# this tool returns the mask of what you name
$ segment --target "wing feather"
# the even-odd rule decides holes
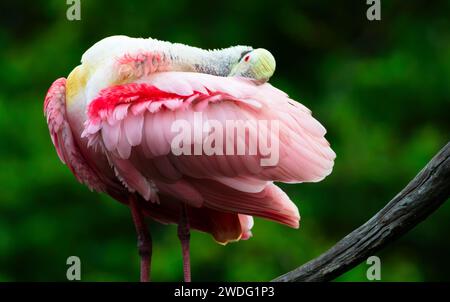
[[[178,189],[189,193],[184,201],[198,204],[199,200],[193,192],[198,192],[202,197],[205,206],[215,210],[261,216],[281,222],[294,227],[298,226],[299,215],[295,206],[283,192],[274,185],[271,181],[294,182],[318,181],[330,173],[333,166],[335,155],[325,138],[325,128],[311,116],[311,111],[302,105],[289,99],[287,95],[268,84],[258,85],[247,79],[218,77],[205,74],[182,72],[162,72],[146,76],[133,83],[110,87],[100,92],[99,97],[91,102],[88,109],[89,119],[86,127],[100,123],[99,132],[85,131],[89,136],[102,135],[105,151],[119,156],[121,160],[126,160],[137,169],[144,178],[154,180],[162,194],[174,194],[174,184],[182,179],[184,183]],[[171,131],[172,124],[182,118],[191,128],[185,136],[192,139],[186,143],[192,152],[197,144],[202,144],[208,135],[199,136],[199,132],[192,131],[197,121],[194,114],[202,112],[204,121],[209,118],[222,126],[224,144],[221,148],[224,154],[229,150],[236,151],[239,143],[245,146],[245,155],[206,155],[183,154],[176,157],[171,151],[171,144],[176,134]],[[255,140],[267,139],[264,134],[279,145],[279,161],[273,166],[261,166],[261,160],[265,156],[258,147],[253,155],[248,153]],[[248,122],[248,130],[237,135],[225,131],[228,121]],[[130,185],[147,197],[149,193],[143,187],[144,182],[131,181]],[[272,125],[258,123],[262,120],[279,122],[279,134]],[[108,125],[108,119],[113,119],[109,123],[118,127]]]
[[[100,192],[105,191],[105,186],[98,176],[85,160],[73,138],[73,135],[69,124],[67,120],[65,100],[66,98],[66,78],[60,78],[55,81],[48,90],[44,103],[44,115],[46,116],[50,135],[59,157],[63,163],[67,165],[75,176],[80,182],[85,184],[92,190]]]

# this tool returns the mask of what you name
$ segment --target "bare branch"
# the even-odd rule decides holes
[[[409,231],[432,213],[449,198],[450,190],[450,143],[448,143],[407,186],[382,209],[364,224],[349,234],[320,256],[297,268],[273,280],[280,282],[305,281],[330,281],[349,270],[380,250],[385,246]]]

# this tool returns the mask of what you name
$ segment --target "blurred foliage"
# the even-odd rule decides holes
[[[450,43],[449,1],[382,1],[382,21],[367,22],[365,1],[330,2],[313,0],[301,1],[189,1],[184,0],[110,1],[81,0],[81,21],[69,22],[66,18],[67,5],[61,0],[41,1],[1,1],[0,9],[0,281],[65,280],[67,256],[78,255],[82,262],[82,280],[137,281],[139,268],[134,228],[127,208],[106,196],[90,192],[75,180],[68,169],[59,162],[50,140],[41,109],[45,93],[54,79],[68,74],[78,63],[83,52],[95,42],[109,35],[122,34],[138,37],[151,37],[208,48],[216,48],[245,44],[269,49],[277,59],[277,71],[271,82],[309,107],[328,130],[327,136],[338,156],[333,174],[320,184],[281,185],[299,206],[303,219],[299,231],[256,218],[253,239],[224,247],[215,243],[209,235],[195,232],[192,237],[193,280],[268,280],[317,256],[350,231],[367,220],[402,188],[449,139]],[[379,254],[382,262],[382,281],[450,280],[450,243],[448,239],[450,207],[448,203],[418,227]],[[181,255],[175,227],[151,223],[154,242],[153,278],[158,281],[182,279]],[[362,264],[337,279],[343,281],[365,281],[367,264]]]

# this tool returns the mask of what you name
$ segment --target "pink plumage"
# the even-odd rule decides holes
[[[97,143],[98,147],[103,148],[128,188],[141,194],[145,199],[150,200],[152,186],[149,182],[153,183],[161,194],[170,195],[195,207],[206,207],[221,211],[265,217],[298,228],[299,215],[297,209],[290,199],[275,186],[271,181],[292,182],[319,181],[331,172],[335,155],[324,138],[325,130],[311,115],[308,110],[268,84],[258,85],[249,80],[229,77],[225,78],[205,74],[182,72],[164,72],[142,79],[143,83],[134,83],[104,88],[88,107],[88,118],[83,135]],[[170,145],[175,135],[169,126],[180,117],[192,121],[194,112],[198,112],[198,104],[207,104],[200,110],[210,118],[224,122],[228,120],[277,120],[281,122],[280,149],[280,160],[277,166],[264,168],[258,165],[261,155],[223,155],[201,156],[189,155],[173,156]]]
[[[285,193],[275,185],[274,181],[292,183],[319,181],[331,173],[335,155],[325,138],[325,128],[311,116],[311,111],[304,106],[290,99],[286,94],[267,83],[263,84],[241,77],[224,77],[195,72],[166,71],[162,72],[144,72],[135,80],[102,88],[93,99],[87,100],[83,114],[71,115],[66,109],[66,79],[58,79],[50,88],[44,103],[44,109],[53,143],[61,160],[67,165],[78,179],[92,189],[109,194],[126,205],[131,195],[136,196],[144,214],[162,223],[179,223],[180,205],[185,205],[190,227],[212,234],[219,243],[250,238],[253,224],[252,216],[259,216],[297,228],[300,218],[297,208]],[[268,127],[255,132],[250,129],[233,140],[224,132],[223,154],[231,141],[235,151],[239,142],[249,149],[253,140],[261,139],[261,132],[274,138],[279,146],[279,161],[273,166],[264,166],[260,164],[264,156],[258,148],[254,154],[174,155],[171,144],[176,136],[171,126],[180,119],[193,126],[196,113],[200,113],[209,120],[213,120],[224,127],[229,120],[248,122],[256,127],[259,121],[279,121],[279,133]],[[125,56],[118,63],[125,65],[136,61],[133,56]],[[193,148],[198,139],[193,132],[189,138]]]

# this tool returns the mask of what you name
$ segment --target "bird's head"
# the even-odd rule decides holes
[[[247,51],[242,54],[240,59],[232,69],[229,76],[240,76],[254,79],[260,82],[267,82],[273,74],[275,70],[276,64],[275,60],[272,54],[265,49],[259,48],[253,50]]]

